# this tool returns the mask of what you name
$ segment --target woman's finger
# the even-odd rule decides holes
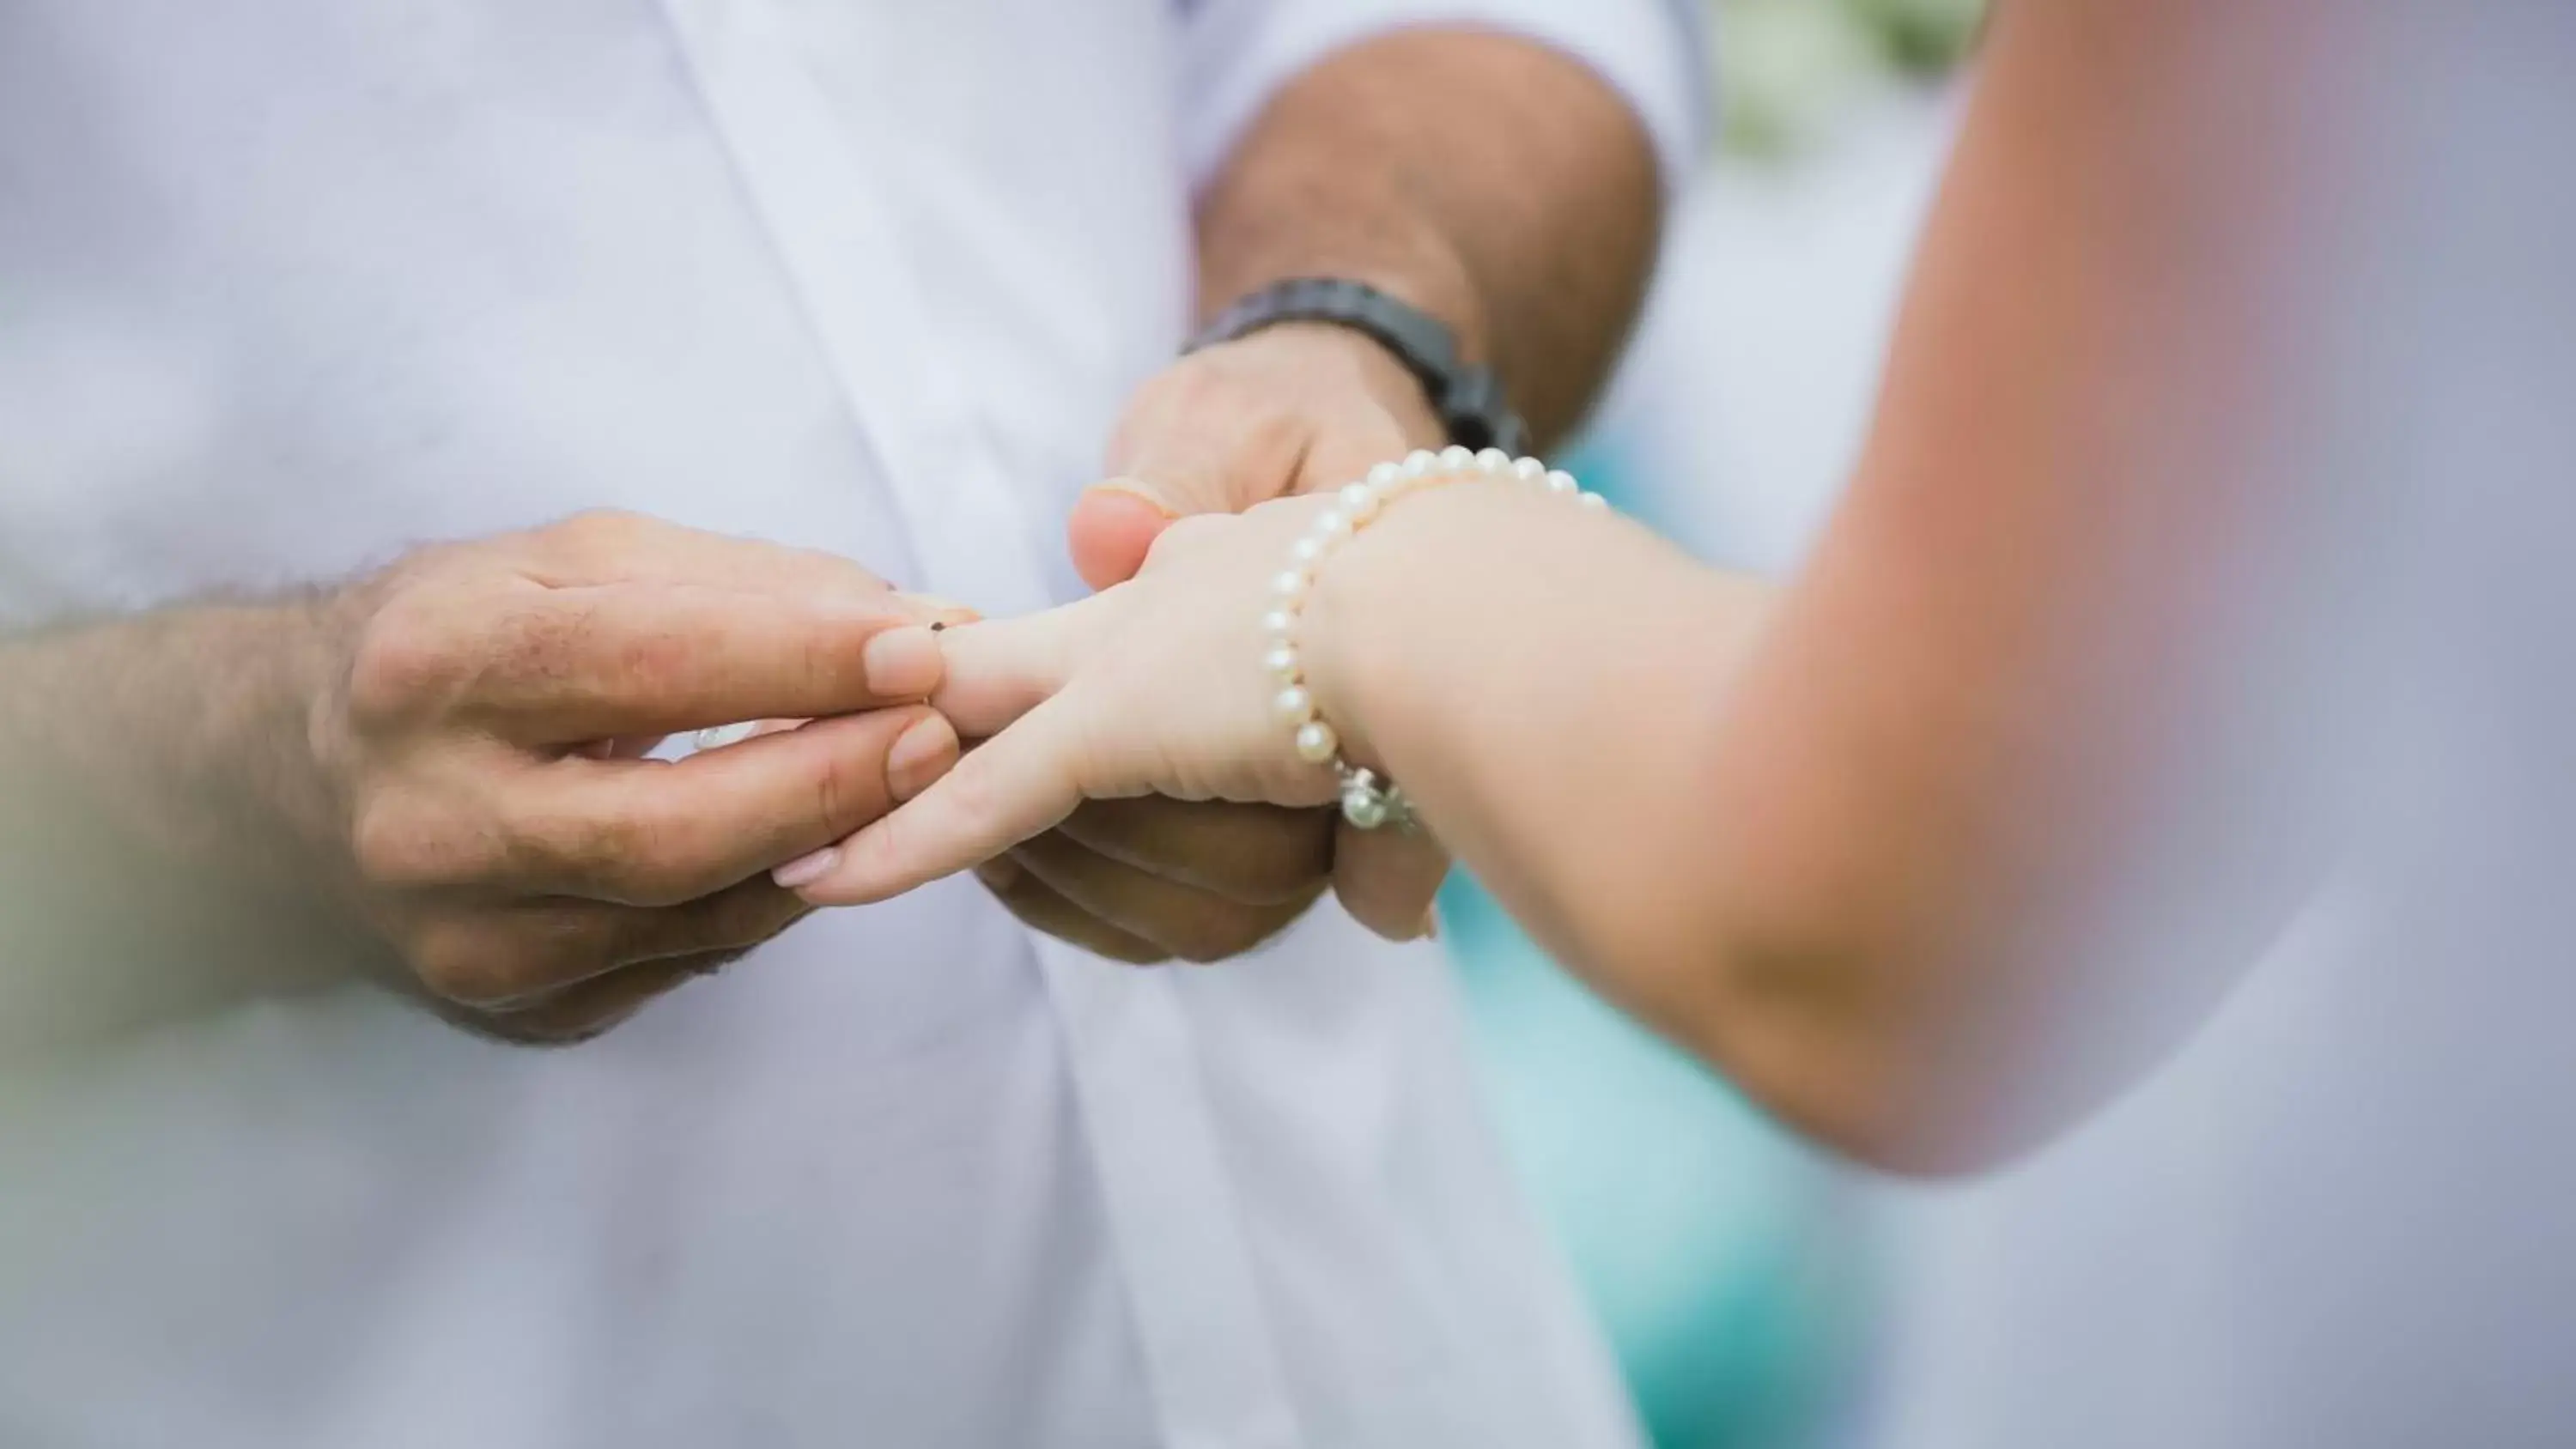
[[[1056,694],[1072,675],[1073,644],[1081,630],[1096,626],[1097,598],[1010,619],[980,621],[941,630],[939,637],[945,661],[945,680],[930,701],[968,738],[997,736],[1022,716]]]
[[[1083,761],[1088,728],[1080,693],[1067,690],[1028,711],[1016,724],[967,753],[954,769],[912,801],[857,832],[831,851],[829,861],[801,862],[792,887],[808,902],[832,907],[881,901],[983,862],[1063,821],[1084,799]]]

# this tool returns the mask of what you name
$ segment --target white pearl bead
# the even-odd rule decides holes
[[[1437,463],[1442,472],[1457,473],[1465,471],[1474,465],[1475,453],[1461,445],[1453,445],[1439,452]]]
[[[1294,562],[1300,564],[1312,564],[1319,560],[1323,552],[1323,543],[1310,535],[1297,539],[1291,546],[1291,557]]]
[[[1549,492],[1562,495],[1570,495],[1579,492],[1579,485],[1576,479],[1570,474],[1561,470],[1546,473],[1545,484]]]
[[[1274,714],[1284,723],[1293,727],[1306,725],[1313,720],[1314,707],[1310,694],[1304,687],[1292,685],[1280,691],[1275,697],[1273,703]]]
[[[1404,475],[1402,465],[1392,462],[1381,462],[1370,469],[1365,481],[1371,489],[1382,492],[1398,485]]]
[[[1367,483],[1356,483],[1343,487],[1339,492],[1340,511],[1346,514],[1354,524],[1363,523],[1374,517],[1380,506],[1381,500],[1379,490]]]
[[[1375,830],[1384,825],[1388,815],[1387,803],[1382,796],[1368,790],[1353,790],[1342,797],[1342,813],[1352,826],[1361,830]]]
[[[1284,644],[1293,643],[1298,634],[1298,620],[1295,613],[1282,609],[1274,609],[1264,614],[1261,623],[1263,631]]]
[[[1608,499],[1603,495],[1596,492],[1587,492],[1580,495],[1580,503],[1586,508],[1596,510],[1606,510],[1608,506]]]
[[[1301,659],[1295,646],[1283,643],[1271,648],[1264,656],[1264,665],[1268,672],[1283,685],[1297,684],[1301,676]]]
[[[1407,478],[1418,479],[1428,476],[1437,466],[1437,459],[1431,451],[1418,449],[1408,454],[1401,467],[1402,472]]]
[[[1474,463],[1479,470],[1491,476],[1501,476],[1511,468],[1513,460],[1511,456],[1498,448],[1487,448],[1476,453]]]
[[[1312,527],[1315,537],[1324,540],[1337,540],[1351,532],[1351,521],[1350,516],[1337,508],[1323,513],[1314,520]]]
[[[1311,581],[1311,576],[1306,570],[1293,568],[1281,572],[1273,578],[1272,590],[1286,608],[1293,610],[1302,605],[1303,599]]]
[[[1543,480],[1548,470],[1540,459],[1533,457],[1522,457],[1514,463],[1511,470],[1514,477],[1521,481],[1535,483]]]
[[[1303,725],[1296,731],[1294,744],[1300,758],[1311,763],[1321,764],[1329,762],[1338,752],[1339,742],[1337,736],[1330,726],[1317,719]]]

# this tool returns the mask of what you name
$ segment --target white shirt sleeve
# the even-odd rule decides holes
[[[1456,24],[1488,28],[1546,43],[1592,68],[1629,101],[1652,141],[1668,191],[1677,188],[1696,166],[1711,109],[1699,5],[1693,0],[1178,0],[1183,14],[1182,143],[1194,186],[1207,181],[1275,91],[1329,53],[1374,35],[1410,26]]]

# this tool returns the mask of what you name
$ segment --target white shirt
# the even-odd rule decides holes
[[[70,1068],[0,1077],[0,1442],[205,1446],[1135,1445],[1405,1449],[1619,1446],[1633,1433],[1612,1374],[1510,1186],[1472,1094],[1451,986],[1436,952],[1382,947],[1330,909],[1254,960],[1202,973],[1120,969],[1026,933],[965,882],[824,918],[591,1045],[541,1052],[482,1043],[364,988],[260,1004],[143,1038]],[[1690,144],[1693,58],[1660,0],[1260,3],[1135,0],[291,0],[217,8],[176,0],[16,0],[0,14],[0,601],[17,618],[344,575],[421,540],[481,535],[604,505],[848,554],[902,584],[1010,613],[1071,594],[1060,524],[1129,388],[1167,361],[1187,319],[1189,186],[1276,85],[1335,43],[1422,16],[1479,16],[1565,45],[1633,96],[1671,162]]]

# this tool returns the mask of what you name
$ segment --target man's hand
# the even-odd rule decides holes
[[[1446,441],[1420,385],[1389,352],[1357,331],[1324,323],[1285,323],[1184,357],[1138,389],[1114,435],[1107,461],[1112,479],[1086,492],[1068,526],[1073,557],[1085,581],[1100,589],[1133,577],[1156,536],[1179,516],[1239,512],[1274,498],[1332,488],[1356,480],[1373,464]]]
[[[571,1040],[613,1024],[654,995],[779,933],[803,911],[766,873],[874,819],[946,771],[958,748],[950,725],[921,703],[940,679],[940,655],[918,608],[848,561],[603,513],[504,538],[429,547],[341,590],[269,602],[207,603],[0,641],[0,956],[8,957],[11,1039],[39,1049],[254,992],[324,982],[370,956],[451,1016],[516,1039]],[[782,716],[814,722],[672,763],[642,758],[666,733]]]
[[[945,721],[920,703],[940,677],[936,644],[879,580],[841,559],[697,533],[631,516],[602,514],[512,538],[432,549],[353,591],[347,684],[316,719],[322,764],[348,810],[347,863],[355,907],[431,996],[507,1034],[553,1038],[594,1033],[660,992],[776,936],[804,911],[766,872],[839,839],[930,783],[954,761],[958,741]],[[674,762],[636,758],[667,733],[773,716],[814,721]]]
[[[1148,796],[1087,802],[1060,826],[978,867],[977,876],[1026,925],[1113,959],[1146,966],[1172,960],[1211,964],[1251,950],[1300,918],[1331,882],[1334,820],[1328,812]]]

